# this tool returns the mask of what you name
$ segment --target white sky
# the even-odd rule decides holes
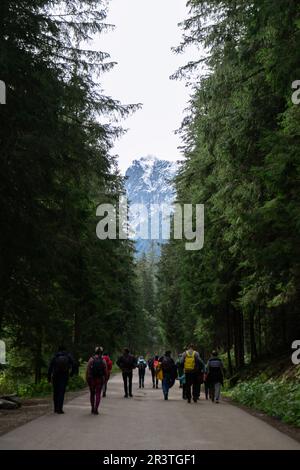
[[[189,60],[195,59],[195,55],[175,55],[170,48],[176,46],[181,42],[181,29],[176,25],[187,17],[187,9],[185,5],[186,0],[110,0],[109,5],[109,14],[106,22],[116,25],[115,31],[103,33],[93,46],[111,54],[111,60],[118,62],[114,69],[102,76],[101,84],[106,94],[124,103],[143,103],[143,108],[127,119],[122,122],[123,127],[128,128],[127,134],[115,142],[114,153],[119,154],[119,166],[123,174],[133,159],[151,154],[163,159],[176,161],[180,156],[180,152],[177,148],[180,143],[180,138],[174,134],[174,130],[179,129],[183,116],[183,112],[189,97],[189,91],[185,86],[184,81],[169,80],[169,76]]]

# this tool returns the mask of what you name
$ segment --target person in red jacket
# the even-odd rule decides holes
[[[92,414],[99,415],[98,410],[101,400],[102,389],[107,380],[107,365],[102,356],[103,350],[100,346],[96,346],[94,355],[89,359],[87,366],[86,373],[86,379],[90,389],[90,393],[91,411]]]
[[[105,361],[107,365],[107,379],[103,387],[103,397],[106,397],[107,389],[107,384],[110,377],[111,372],[113,364],[113,362],[110,358],[108,353],[106,351],[102,356]]]

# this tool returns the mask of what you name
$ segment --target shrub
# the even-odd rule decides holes
[[[300,384],[271,379],[267,381],[263,381],[261,377],[251,381],[240,383],[226,394],[228,396],[237,402],[264,412],[271,416],[278,418],[287,423],[296,425],[300,427]]]

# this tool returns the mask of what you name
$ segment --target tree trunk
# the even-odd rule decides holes
[[[239,310],[234,309],[234,341],[235,361],[236,369],[239,369],[244,366],[244,335],[243,320],[243,316],[242,312],[238,311]]]
[[[75,311],[73,319],[73,357],[75,365],[74,369],[73,370],[74,375],[79,375],[79,359],[78,355],[79,343],[79,338],[80,332],[78,315]]]
[[[228,303],[227,302],[226,310],[227,338],[227,351],[228,367],[229,375],[232,376],[233,372],[231,357],[231,348],[232,344],[231,337],[231,331],[230,312],[230,308]]]
[[[259,306],[258,309],[257,325],[258,327],[258,354],[260,358],[262,355],[262,333],[261,316],[261,306]]]
[[[249,323],[250,343],[250,350],[251,362],[254,362],[256,359],[257,361],[257,351],[255,335],[254,321],[255,315],[254,307],[252,307],[250,313]]]
[[[41,379],[41,375],[42,359],[42,343],[41,336],[40,336],[38,341],[37,342],[37,347],[35,353],[35,384],[36,384],[40,383]]]

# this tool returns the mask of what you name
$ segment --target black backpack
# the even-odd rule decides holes
[[[106,365],[103,359],[100,357],[95,356],[93,359],[93,362],[91,368],[91,373],[93,378],[102,378],[105,374]]]
[[[172,372],[174,364],[171,358],[167,356],[164,356],[161,364],[163,372]]]
[[[57,356],[56,355],[55,362],[55,368],[54,366],[55,373],[62,374],[67,374],[69,371],[70,363],[69,356],[66,354],[61,354]]]
[[[147,365],[147,364],[143,362],[139,362],[138,365],[138,369],[143,371],[144,370],[146,369]]]
[[[126,355],[124,355],[122,359],[122,367],[125,369],[131,369],[135,368],[135,363],[134,356],[133,356],[130,354]]]

